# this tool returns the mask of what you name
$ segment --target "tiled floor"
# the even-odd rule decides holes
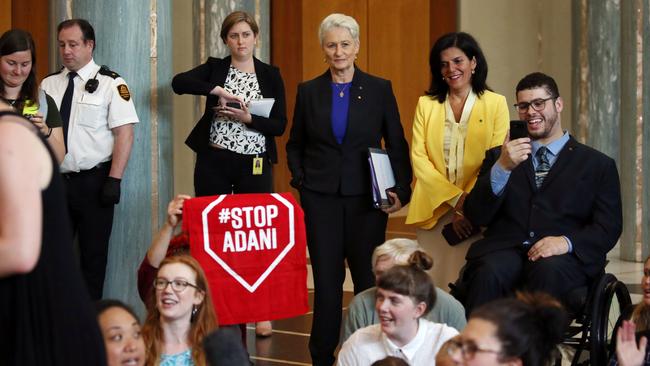
[[[312,316],[311,312],[302,316],[273,322],[274,331],[272,336],[268,338],[256,338],[253,324],[248,325],[248,350],[255,365],[264,366],[289,365],[311,365],[311,361],[309,356],[308,345]],[[626,283],[632,294],[632,301],[636,302],[641,298],[639,284],[642,276],[643,264],[624,261],[619,260],[618,248],[615,248],[608,256],[607,272],[614,274],[620,280]],[[343,287],[345,291],[344,302],[344,311],[352,296],[352,285],[349,274]],[[313,301],[313,291],[310,290],[310,309]],[[308,280],[309,287],[313,283],[311,279],[311,268]]]

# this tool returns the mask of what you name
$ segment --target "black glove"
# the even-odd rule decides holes
[[[105,206],[118,204],[120,200],[120,193],[121,195],[120,187],[121,179],[116,178],[108,176],[102,188],[100,195],[100,202]]]
[[[291,186],[297,190],[299,190],[302,188],[303,182],[303,176],[302,174],[298,176],[294,176],[290,181],[290,186]]]

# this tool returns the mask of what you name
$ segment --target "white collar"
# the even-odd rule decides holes
[[[94,61],[94,59],[91,59],[87,64],[77,71],[78,76],[82,79],[80,80],[86,81],[92,78],[96,75],[100,68]],[[65,68],[65,71],[64,76],[66,76],[71,72],[69,69]]]
[[[418,330],[415,336],[412,340],[402,347],[399,347],[392,342],[382,331],[381,335],[381,339],[387,354],[390,355],[402,358],[402,354],[410,364],[415,355],[422,345],[425,340],[427,330],[424,328],[428,328],[428,322],[419,317],[418,322]]]
[[[461,125],[466,125],[468,121],[473,107],[477,98],[477,94],[471,88],[464,105],[461,115],[460,121],[456,121],[453,111],[449,102],[450,95],[448,92],[444,103],[446,110],[446,120],[453,123],[457,122]]]

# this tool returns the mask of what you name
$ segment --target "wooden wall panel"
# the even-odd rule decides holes
[[[0,32],[3,33],[7,30],[11,28],[12,24],[11,14],[12,4],[11,0],[0,0]]]
[[[276,192],[283,192],[292,191],[298,200],[298,196],[289,184],[291,177],[287,164],[285,147],[289,137],[298,82],[302,81],[302,46],[303,38],[301,16],[302,18],[302,7],[300,2],[272,1],[271,10],[271,63],[280,68],[285,87],[288,123],[284,134],[276,139],[278,151],[278,163],[273,168],[274,182],[274,188]]]
[[[396,98],[398,102],[401,119],[406,139],[410,143],[412,132],[412,125],[415,107],[419,96],[423,95],[430,81],[430,74],[428,65],[429,45],[429,0],[403,0],[398,2],[391,0],[374,0],[369,2],[369,42],[369,65],[368,70],[373,74],[391,80]]]
[[[430,17],[431,21],[429,22],[430,38],[430,46],[432,46],[439,37],[449,32],[456,31],[458,30],[458,0],[430,0]]]
[[[23,29],[30,32],[35,41],[37,58],[36,72],[39,83],[48,73],[49,61],[48,55],[49,51],[49,19],[48,15],[49,9],[49,4],[47,0],[12,0],[11,13],[11,27],[16,28]]]

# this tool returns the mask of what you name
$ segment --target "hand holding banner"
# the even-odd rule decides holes
[[[183,213],[183,228],[189,233],[191,254],[199,261],[207,275],[220,324],[235,324],[296,316],[308,311],[306,279],[306,255],[304,217],[302,210],[289,193],[274,194],[241,194],[201,197],[185,201]]]

